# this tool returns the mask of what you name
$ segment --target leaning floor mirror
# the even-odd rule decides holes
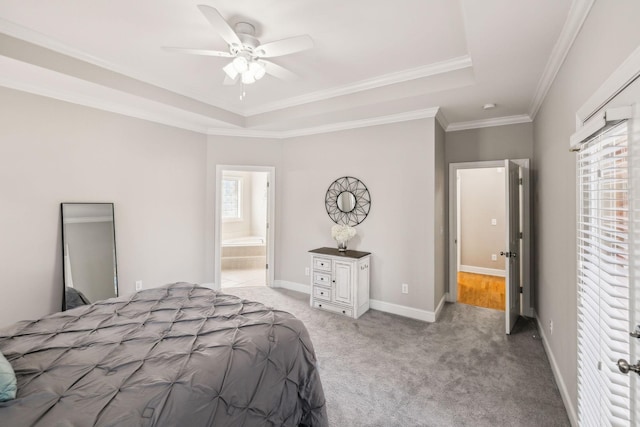
[[[114,215],[114,203],[61,203],[63,254],[63,278],[64,282],[62,306],[62,310],[68,310],[79,306],[114,297],[118,294]]]

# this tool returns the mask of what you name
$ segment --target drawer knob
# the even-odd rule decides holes
[[[324,292],[320,292],[321,295],[324,295]]]
[[[343,312],[341,313],[346,314],[346,311],[344,310],[341,311]]]
[[[322,307],[322,304],[317,305],[320,307]]]

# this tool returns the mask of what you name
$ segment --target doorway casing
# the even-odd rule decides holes
[[[254,172],[262,172],[267,173],[267,227],[266,250],[267,267],[266,270],[266,286],[273,286],[274,282],[275,236],[275,229],[274,225],[275,213],[275,167],[266,166],[224,165],[216,165],[215,194],[215,215],[214,238],[214,284],[213,289],[221,290],[221,254],[222,206],[221,193],[223,172],[231,171]]]
[[[504,160],[456,163],[449,164],[449,254],[448,262],[449,274],[447,302],[457,302],[457,276],[459,252],[457,239],[458,227],[458,217],[457,213],[458,197],[457,172],[464,169],[499,168],[506,166]],[[513,161],[522,168],[522,213],[522,252],[520,256],[522,260],[522,315],[534,318],[533,301],[533,293],[531,275],[531,234],[530,201],[530,159],[517,159]]]

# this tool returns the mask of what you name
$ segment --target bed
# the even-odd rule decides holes
[[[142,291],[131,296],[115,298],[47,316],[35,321],[24,321],[0,331],[0,349],[15,370],[18,381],[17,399],[0,403],[0,424],[10,426],[222,426],[328,426],[324,396],[316,365],[315,353],[305,326],[291,314],[192,284],[179,283]]]

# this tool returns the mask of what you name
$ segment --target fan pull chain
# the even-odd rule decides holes
[[[241,90],[241,93],[239,99],[242,101],[246,96],[245,86],[243,82],[242,81],[240,86]]]

